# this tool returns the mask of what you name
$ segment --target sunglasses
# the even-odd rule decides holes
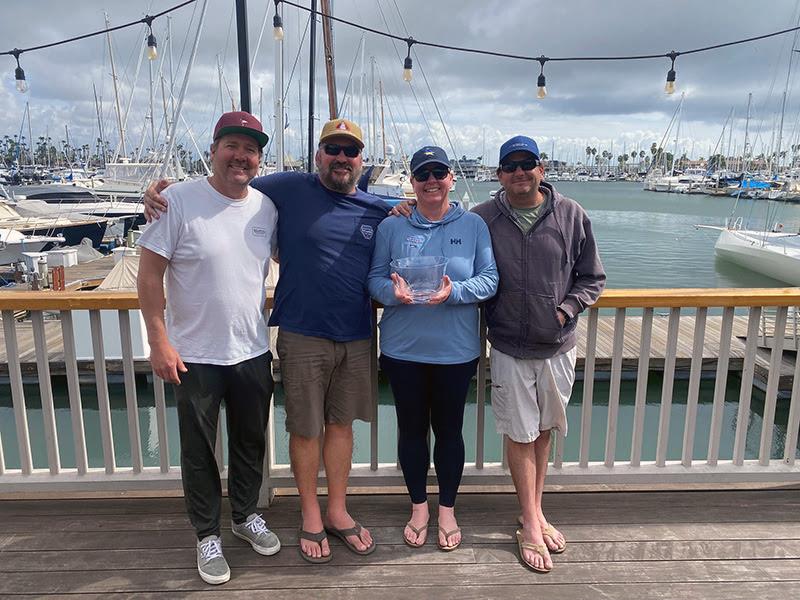
[[[506,173],[512,173],[516,171],[518,167],[524,171],[528,171],[532,170],[538,166],[539,161],[535,159],[526,159],[524,160],[504,162],[500,167],[501,170]]]
[[[421,182],[427,182],[431,174],[437,180],[443,180],[450,173],[449,169],[445,168],[434,168],[432,169],[422,170],[412,173],[415,180]]]
[[[345,156],[349,158],[355,158],[361,153],[361,149],[357,146],[351,145],[329,144],[324,144],[322,147],[325,153],[330,156],[337,156],[342,152],[344,152]]]

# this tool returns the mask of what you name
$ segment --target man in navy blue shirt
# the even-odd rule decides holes
[[[371,553],[376,547],[369,532],[350,516],[346,507],[346,493],[353,447],[352,421],[358,419],[369,421],[373,418],[370,384],[371,310],[366,284],[377,226],[389,212],[389,206],[378,198],[355,188],[362,170],[362,132],[354,122],[338,118],[324,125],[315,159],[318,174],[284,172],[253,179],[251,185],[271,198],[278,211],[278,245],[280,272],[270,324],[279,326],[277,346],[286,401],[286,428],[290,435],[290,457],[301,500],[300,556],[312,563],[329,562],[331,555],[326,533],[340,538],[350,550],[359,555]],[[165,182],[150,186],[145,196],[146,215],[157,218],[167,205],[158,194]],[[320,445],[328,483],[328,506],[323,519],[317,495]]]

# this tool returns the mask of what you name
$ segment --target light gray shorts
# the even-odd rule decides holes
[[[288,332],[279,328],[277,347],[285,396],[286,430],[290,433],[310,438],[316,437],[322,433],[324,424],[335,424],[350,425],[355,419],[371,421],[373,412],[370,374],[371,370],[371,339],[342,342]]]
[[[530,443],[537,439],[541,431],[556,429],[567,435],[566,407],[570,398],[575,377],[576,348],[547,359],[518,359],[492,348],[490,356],[491,364],[491,403],[498,433],[507,435],[511,440],[520,443]]]

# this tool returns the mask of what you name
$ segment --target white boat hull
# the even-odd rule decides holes
[[[800,236],[793,234],[726,229],[721,231],[715,246],[715,252],[718,257],[753,271],[761,273],[774,279],[795,285],[800,285]]]

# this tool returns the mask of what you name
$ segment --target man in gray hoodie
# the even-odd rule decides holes
[[[604,286],[605,276],[587,214],[577,202],[561,195],[544,180],[544,171],[536,141],[524,136],[515,136],[503,144],[500,150],[498,176],[503,189],[491,200],[473,209],[488,224],[500,280],[497,295],[486,303],[488,338],[491,344],[492,405],[498,432],[508,437],[507,448],[509,467],[522,510],[521,529],[517,531],[520,559],[525,566],[537,572],[547,572],[553,567],[550,554],[564,552],[566,539],[545,517],[542,508],[542,494],[550,450],[551,428],[567,433],[566,408],[575,378],[577,316],[597,300]]]

